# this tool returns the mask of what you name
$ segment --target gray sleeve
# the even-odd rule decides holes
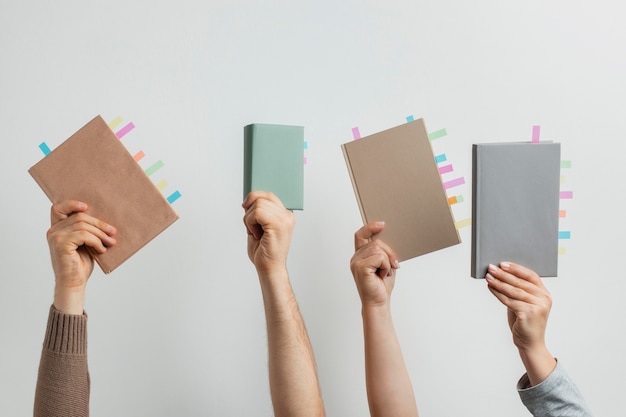
[[[517,385],[518,392],[523,403],[534,417],[555,417],[559,416],[576,417],[591,417],[592,415],[579,390],[566,373],[562,366],[557,361],[557,365],[548,378],[539,384],[531,387],[527,375],[522,376]]]

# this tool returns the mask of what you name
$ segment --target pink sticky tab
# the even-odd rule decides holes
[[[357,140],[361,138],[360,132],[358,127],[354,127],[353,129],[352,127],[352,132],[354,140]]]
[[[447,189],[455,187],[466,183],[463,177],[461,177],[450,181],[444,182],[443,185],[444,189],[448,190]]]
[[[133,129],[136,126],[131,122],[130,122],[126,125],[116,133],[116,136],[120,139]]]
[[[440,175],[454,171],[453,170],[453,166],[450,164],[438,168],[438,170]]]
[[[538,125],[534,125],[532,128],[532,143],[539,143],[540,139],[540,126]]]
[[[561,191],[560,194],[560,199],[572,199],[573,197],[573,192],[571,191]]]

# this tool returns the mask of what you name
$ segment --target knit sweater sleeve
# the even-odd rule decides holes
[[[555,417],[559,416],[578,417],[591,417],[592,415],[579,390],[574,383],[566,373],[562,366],[558,361],[557,366],[545,381],[531,387],[527,375],[522,376],[517,385],[518,392],[523,403],[533,416],[538,417]]]
[[[34,407],[34,417],[87,417],[89,413],[89,398],[90,384],[87,359],[87,315],[71,315],[62,313],[51,306],[41,356],[36,389]]]

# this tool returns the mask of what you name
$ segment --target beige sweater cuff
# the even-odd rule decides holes
[[[46,332],[43,346],[45,350],[61,354],[87,355],[87,314],[78,315],[64,314],[51,306],[49,314]]]

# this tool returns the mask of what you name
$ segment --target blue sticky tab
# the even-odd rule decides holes
[[[177,190],[169,196],[167,197],[167,201],[171,204],[181,197],[181,193]]]
[[[446,161],[447,159],[445,154],[442,154],[435,156],[435,161],[436,163],[440,163]]]
[[[410,115],[406,117],[407,124],[409,122],[413,122],[414,120],[414,116],[412,115]]]
[[[571,232],[569,231],[559,231],[558,238],[561,239],[570,239],[571,237]]]
[[[50,154],[51,151],[47,144],[44,142],[42,142],[39,146],[39,147],[46,157],[49,153]]]
[[[305,141],[304,144],[304,149],[308,149],[308,142]]]

